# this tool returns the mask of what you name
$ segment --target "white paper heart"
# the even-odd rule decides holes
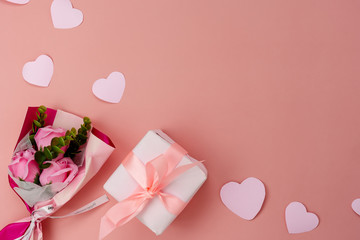
[[[359,215],[360,215],[360,197],[359,199],[355,199],[352,203],[352,207],[353,211]]]
[[[74,28],[80,25],[83,21],[83,14],[80,10],[76,9],[74,9],[70,0],[55,0],[52,2],[51,9],[51,15],[54,27],[58,29],[69,29]]]
[[[298,202],[291,202],[287,207],[285,212],[285,216],[287,228],[289,233],[294,234],[298,233],[302,233],[310,231],[314,229],[318,226],[319,222],[319,220],[317,216],[313,213],[307,212],[306,208],[302,203]]]
[[[259,179],[251,177],[244,180],[241,184],[234,182],[230,182],[224,185],[221,189],[220,194],[222,201],[228,209],[237,215],[247,220],[252,220],[258,213],[261,209],[265,198],[265,187],[263,183]]]
[[[100,79],[94,82],[93,87],[92,85],[92,90],[95,96],[104,101],[112,103],[116,103],[120,102],[121,99],[125,88],[125,78],[123,74],[119,72],[112,72],[108,77],[107,79]]]
[[[22,73],[23,75],[24,80],[31,84],[42,87],[46,87],[49,86],[53,73],[54,68],[52,59],[48,56],[46,55],[40,55],[36,60],[32,62],[28,62],[24,65]]]
[[[19,4],[24,5],[22,4],[26,4],[31,0],[6,0],[7,2],[16,3],[14,4]]]

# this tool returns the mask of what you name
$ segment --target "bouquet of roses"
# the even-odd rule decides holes
[[[49,217],[75,195],[97,172],[115,148],[110,139],[105,135],[91,126],[91,122],[88,117],[80,118],[72,114],[59,110],[47,109],[44,105],[37,108],[29,108],[24,124],[9,167],[9,181],[11,186],[24,202],[31,216],[5,227],[0,233],[0,239],[42,239],[41,221]],[[107,201],[107,196],[103,197],[68,215],[75,215],[89,210]]]

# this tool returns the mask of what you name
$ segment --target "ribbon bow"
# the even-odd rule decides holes
[[[20,237],[15,239],[16,240],[29,240],[34,232],[35,228],[39,231],[36,231],[41,234],[41,229],[40,222],[46,218],[51,214],[53,213],[54,209],[55,208],[51,205],[47,205],[32,212],[30,218],[31,219],[30,224],[23,236]],[[42,237],[39,236],[41,240]]]
[[[102,239],[115,229],[125,224],[138,215],[145,207],[150,200],[155,197],[159,197],[167,210],[174,215],[178,215],[186,205],[186,203],[177,197],[168,193],[161,191],[176,178],[191,168],[199,164],[199,162],[176,167],[178,164],[187,153],[180,145],[173,143],[165,153],[154,159],[148,162],[144,165],[131,151],[122,164],[129,173],[139,185],[132,195],[112,207],[101,219],[100,234],[100,239]]]

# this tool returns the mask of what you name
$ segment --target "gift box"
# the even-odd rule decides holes
[[[203,164],[188,155],[184,149],[183,149],[161,130],[153,130],[148,132],[132,151],[129,155],[116,170],[104,185],[104,189],[118,201],[119,206],[114,206],[102,219],[100,234],[100,238],[104,237],[117,227],[125,223],[135,216],[145,225],[157,235],[161,234],[174,220],[203,184],[207,178],[207,171]],[[137,208],[133,206],[139,207],[132,212],[127,209],[131,208]],[[129,159],[135,158],[135,161],[130,162]],[[145,182],[141,187],[141,181]]]

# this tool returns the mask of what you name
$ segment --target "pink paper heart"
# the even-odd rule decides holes
[[[287,207],[285,213],[286,222],[287,228],[289,233],[293,234],[298,233],[302,233],[310,231],[314,229],[318,226],[319,222],[319,220],[317,216],[313,213],[307,212],[306,208],[302,203],[298,202],[291,202]]]
[[[53,73],[54,68],[52,59],[49,56],[45,55],[40,55],[35,61],[26,63],[23,68],[22,75],[23,73],[23,78],[29,83],[38,86],[42,87],[46,87],[49,86]]]
[[[55,0],[52,2],[51,9],[51,15],[54,27],[58,29],[70,29],[79,26],[83,21],[83,14],[80,10],[76,9],[74,9],[70,0]]]
[[[26,4],[31,0],[6,0],[7,2],[16,3],[14,4],[19,4],[24,5],[22,4]]]
[[[121,99],[125,88],[125,78],[123,74],[119,72],[112,72],[108,77],[107,79],[100,79],[94,82],[93,87],[92,85],[92,90],[95,96],[104,101],[112,103],[116,103],[120,102]]]
[[[265,186],[260,180],[256,178],[251,177],[246,179],[240,184],[233,182],[226,183],[221,189],[220,194],[222,201],[228,209],[237,215],[247,220],[251,220],[254,219],[261,209],[265,198]]]
[[[359,199],[355,199],[352,203],[352,207],[353,211],[359,215],[360,215],[360,197]]]

